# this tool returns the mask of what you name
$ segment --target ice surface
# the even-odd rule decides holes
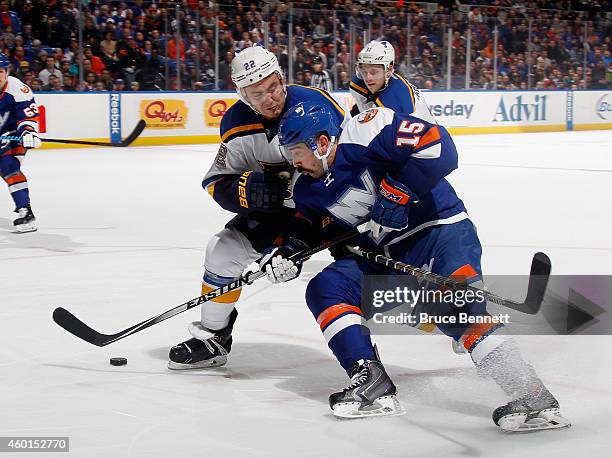
[[[201,188],[200,182],[216,151],[216,145],[30,151],[23,167],[31,184],[32,203],[40,228],[37,233],[12,235],[12,204],[6,190],[0,194],[0,436],[70,436],[71,456],[80,457],[388,456],[533,457],[609,457],[609,415],[612,405],[611,371],[612,337],[602,336],[521,338],[525,353],[562,404],[563,412],[574,424],[572,429],[513,436],[501,434],[489,418],[493,409],[506,401],[502,392],[490,381],[477,376],[468,357],[453,355],[448,338],[441,336],[385,336],[376,338],[384,364],[399,388],[399,397],[409,413],[402,417],[339,421],[332,417],[327,403],[328,394],[346,385],[347,378],[330,353],[302,297],[308,280],[330,260],[320,255],[306,264],[301,279],[275,287],[262,280],[244,289],[233,349],[227,367],[197,372],[172,372],[165,368],[168,347],[188,338],[185,324],[200,317],[197,308],[107,347],[97,348],[77,339],[51,322],[52,309],[62,305],[99,331],[114,333],[198,295],[206,241],[230,219]],[[483,266],[486,273],[526,274],[533,252],[547,251],[557,274],[612,274],[610,233],[612,228],[612,131],[455,137],[461,156],[461,167],[450,176],[478,228],[484,248]],[[111,356],[128,357],[127,367],[109,366]]]

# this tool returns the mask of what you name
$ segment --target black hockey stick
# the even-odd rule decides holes
[[[61,139],[45,138],[39,138],[43,142],[70,144],[77,144],[98,146],[117,147],[126,147],[135,141],[142,132],[146,126],[146,120],[140,120],[132,132],[124,139],[120,142],[116,143],[81,140]],[[22,138],[18,136],[5,136],[0,138],[0,140],[9,141],[18,141]]]
[[[152,317],[115,334],[103,334],[96,331],[84,323],[67,310],[61,307],[56,308],[53,313],[53,320],[60,326],[74,335],[94,345],[102,347],[152,326],[174,316],[236,289],[240,288],[244,285],[252,283],[253,281],[266,275],[263,271],[249,272],[233,282],[209,292],[206,294],[190,300],[156,316]],[[288,259],[298,262],[303,261],[315,254],[332,246],[349,240],[359,235],[359,229],[355,228],[333,239],[325,242],[313,248],[297,253]]]
[[[469,290],[481,292],[486,300],[505,307],[527,314],[536,314],[540,309],[551,272],[551,262],[548,256],[541,252],[535,254],[532,261],[526,297],[525,301],[521,303],[510,300],[481,289],[477,288],[441,275],[436,274],[373,252],[367,251],[357,246],[347,246],[348,250],[359,256],[397,271],[405,273],[453,290]]]

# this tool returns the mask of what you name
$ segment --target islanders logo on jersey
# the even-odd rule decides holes
[[[368,122],[372,120],[378,113],[378,109],[370,109],[361,113],[357,116],[357,120],[358,122],[363,124]]]

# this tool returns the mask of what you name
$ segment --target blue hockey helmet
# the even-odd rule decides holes
[[[319,136],[324,133],[330,137],[332,144],[341,132],[341,122],[329,107],[313,101],[305,101],[299,103],[286,112],[280,121],[278,134],[281,150],[287,155],[289,148],[297,144],[302,143],[306,144],[318,158],[322,158],[317,151],[316,141]]]
[[[10,64],[10,61],[6,55],[2,53],[0,53],[0,68],[8,69]]]

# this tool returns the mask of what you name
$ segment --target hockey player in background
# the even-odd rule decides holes
[[[357,102],[350,114],[355,115],[365,110],[376,106],[389,108],[398,113],[413,114],[429,122],[436,122],[426,103],[422,92],[410,83],[405,78],[394,71],[395,52],[393,47],[388,41],[371,41],[359,52],[357,60],[356,74],[352,79],[350,85],[350,93]]]
[[[201,184],[220,206],[237,215],[209,241],[206,249],[205,268],[202,284],[202,295],[231,282],[241,276],[247,266],[261,257],[262,250],[271,245],[274,239],[281,235],[292,211],[282,205],[288,194],[289,179],[293,169],[280,152],[277,135],[278,123],[284,112],[299,103],[307,100],[328,110],[340,125],[350,118],[347,111],[328,93],[319,89],[285,84],[281,69],[274,54],[259,46],[243,49],[231,62],[231,77],[240,98],[223,116],[220,127],[221,144],[213,164]],[[224,365],[232,344],[232,329],[238,313],[235,306],[242,290],[235,290],[201,305],[201,320],[189,325],[190,339],[171,348],[168,365],[170,369],[193,369]]]
[[[403,77],[394,71],[395,52],[393,47],[388,41],[379,41],[373,40],[358,54],[357,71],[350,84],[350,93],[357,102],[350,113],[354,115],[373,107],[379,106],[388,108],[398,113],[412,114],[431,123],[436,123],[435,117],[430,112],[422,92]],[[437,327],[432,324],[421,324],[417,320],[412,325],[422,331],[431,332]],[[465,348],[458,342],[452,339],[452,350],[458,354],[466,354]]]
[[[38,110],[32,90],[18,79],[9,75],[10,60],[0,52],[0,172],[7,185],[12,198],[15,204],[15,212],[19,215],[13,222],[16,233],[22,233],[36,231],[37,229],[35,218],[31,208],[28,184],[26,177],[20,169],[28,149],[40,147],[41,143],[38,133]],[[19,140],[7,140],[2,137],[19,137]]]
[[[481,245],[463,204],[445,177],[458,166],[458,158],[454,143],[445,129],[415,116],[396,113],[386,108],[372,108],[353,118],[344,129],[326,108],[305,102],[287,112],[279,125],[279,139],[283,152],[301,174],[294,183],[293,198],[297,211],[304,215],[289,241],[277,247],[261,260],[260,267],[272,282],[286,281],[296,277],[302,269],[288,258],[301,248],[293,242],[301,239],[300,246],[316,243],[311,236],[320,232],[323,225],[337,224],[342,231],[368,221],[369,232],[361,235],[356,244],[372,251],[382,250],[390,257],[412,265],[425,266],[432,272],[448,277],[461,278],[472,285],[481,283]],[[361,290],[364,275],[396,273],[349,254],[328,266],[308,283],[306,301],[334,354],[351,379],[349,387],[330,396],[330,405],[335,415],[349,418],[403,413],[396,396],[396,388],[381,363],[362,319]],[[570,425],[559,413],[559,404],[530,366],[522,358],[514,340],[495,332],[504,325],[490,320],[477,324],[438,324],[440,329],[465,347],[479,371],[493,378],[513,400],[493,412],[494,423],[507,432],[556,428]],[[474,300],[460,307],[450,304],[424,304],[425,311],[434,316],[447,316],[462,312],[474,316],[487,316],[485,300]]]

